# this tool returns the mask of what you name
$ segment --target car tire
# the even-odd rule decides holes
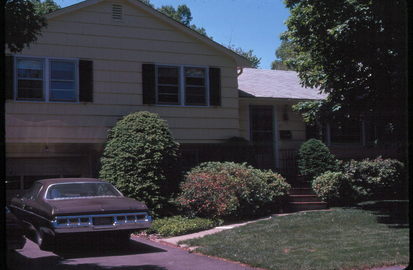
[[[36,241],[36,242],[41,250],[50,251],[54,250],[53,238],[52,240],[51,237],[46,234],[39,229],[37,229],[35,233]]]

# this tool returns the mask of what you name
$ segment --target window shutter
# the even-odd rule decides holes
[[[213,67],[209,68],[209,86],[210,94],[209,92],[210,98],[210,105],[215,106],[220,106],[221,104],[221,82],[220,69],[218,68],[211,68]]]
[[[14,60],[13,56],[6,56],[5,75],[5,98],[8,99],[13,99],[14,94],[14,75],[13,77],[14,71]]]
[[[79,60],[79,101],[84,102],[93,102],[93,61],[87,60]]]
[[[155,78],[155,65],[153,64],[142,64],[142,82],[143,104],[155,104],[156,102],[156,91],[155,87],[156,83]]]

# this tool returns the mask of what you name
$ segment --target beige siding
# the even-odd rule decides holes
[[[125,2],[119,1],[124,4],[124,18],[122,22],[114,22],[111,17],[111,2],[105,2],[50,19],[48,26],[36,43],[23,51],[21,55],[45,57],[82,58],[94,60],[94,103],[66,103],[22,102],[6,101],[6,142],[14,143],[103,143],[107,135],[107,130],[115,124],[118,119],[132,112],[145,110],[157,113],[168,122],[172,133],[178,141],[195,143],[210,142],[218,142],[233,136],[239,136],[239,105],[237,87],[236,66],[234,60],[213,48],[161,21],[150,14]],[[221,68],[222,84],[222,106],[214,107],[142,106],[141,64],[146,62],[164,64],[212,66]]]

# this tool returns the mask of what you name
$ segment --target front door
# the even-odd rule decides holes
[[[273,169],[275,166],[275,147],[274,124],[274,110],[273,106],[259,105],[250,105],[250,135],[251,141],[254,145],[256,155],[257,167],[263,169]]]

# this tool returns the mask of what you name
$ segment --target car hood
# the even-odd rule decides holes
[[[73,199],[53,200],[49,200],[48,203],[52,208],[52,215],[59,215],[82,214],[105,213],[140,211],[147,211],[147,206],[143,203],[137,201],[133,199],[122,197],[98,197],[94,198],[81,198]]]

